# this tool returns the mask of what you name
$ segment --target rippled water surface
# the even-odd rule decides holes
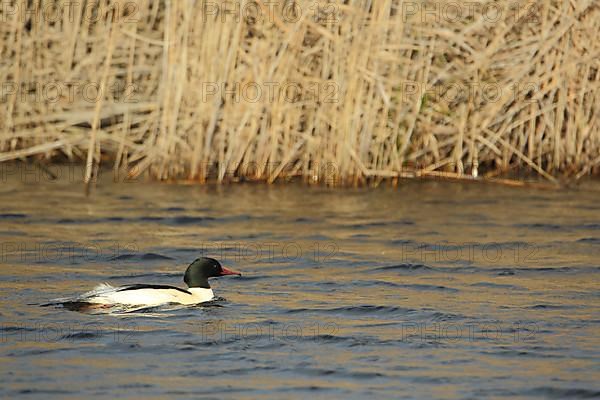
[[[294,185],[271,186],[243,184],[225,187],[101,181],[92,197],[86,200],[81,185],[62,178],[58,181],[34,180],[12,175],[0,185],[1,294],[0,323],[0,398],[83,398],[267,398],[588,398],[600,396],[600,289],[600,185],[592,183],[573,191],[554,191],[416,181],[394,189],[332,190]],[[216,294],[224,299],[208,307],[165,307],[121,314],[91,314],[38,305],[51,299],[83,293],[99,283],[157,283],[183,286],[182,275],[187,265],[200,255],[209,255],[244,273],[243,277],[225,277],[211,282]]]

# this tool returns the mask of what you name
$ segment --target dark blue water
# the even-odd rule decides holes
[[[81,185],[66,180],[29,182],[10,178],[0,186],[1,306],[0,313],[0,398],[298,398],[575,398],[600,397],[600,308],[600,186],[594,183],[573,191],[544,191],[490,186],[414,182],[395,189],[335,190],[301,186],[256,186],[204,187],[168,184],[101,182],[91,199],[84,198]],[[38,305],[56,297],[77,295],[99,284],[156,283],[184,286],[181,275],[189,262],[201,255],[212,256],[245,274],[212,281],[214,291],[225,299],[207,307],[165,307],[121,314],[83,313]]]

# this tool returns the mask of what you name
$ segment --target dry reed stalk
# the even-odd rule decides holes
[[[318,4],[307,0],[272,5],[263,1],[240,0],[239,6],[223,14],[222,2],[173,2],[102,0],[95,3],[97,19],[85,14],[84,4],[73,4],[52,20],[43,16],[40,5],[66,5],[66,1],[32,2],[16,0],[0,13],[0,95],[5,106],[0,108],[0,161],[29,157],[87,159],[85,181],[90,183],[96,160],[112,158],[115,171],[125,168],[131,177],[144,173],[161,180],[187,177],[191,180],[227,182],[239,177],[270,182],[301,175],[309,182],[355,185],[438,174],[436,178],[496,176],[518,169],[530,170],[553,183],[559,173],[577,179],[600,170],[600,43],[593,39],[600,31],[600,6],[592,0],[569,2],[546,0],[521,5],[509,0],[480,3],[500,11],[496,20],[472,7],[468,1],[435,1],[433,14],[419,2],[349,0]],[[101,93],[92,100],[85,98],[81,85],[94,84]],[[59,95],[49,99],[53,84],[63,88]],[[457,4],[464,13],[459,17],[450,13]],[[258,9],[263,19],[245,18]]]
[[[100,120],[100,112],[102,108],[104,98],[101,96],[95,105],[94,114],[92,121],[90,139],[88,150],[84,180],[86,194],[89,195],[90,191],[90,183],[94,169],[97,168],[94,159],[94,153],[96,150],[100,153],[100,145],[96,146],[96,139],[98,127]],[[104,93],[105,91],[113,53],[115,33],[112,24],[112,18],[109,17],[108,28],[108,33],[109,37],[108,42],[108,47],[103,70],[100,86],[100,93]],[[95,158],[100,162],[100,157],[98,154]]]

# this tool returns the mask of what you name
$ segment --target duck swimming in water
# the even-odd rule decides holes
[[[215,295],[208,282],[208,278],[230,275],[241,275],[241,273],[225,268],[215,259],[203,257],[197,259],[189,265],[184,275],[184,281],[187,285],[188,289],[168,285],[146,284],[134,284],[115,287],[108,284],[101,284],[91,291],[83,294],[75,299],[60,302],[66,306],[66,303],[82,305],[86,304],[90,306],[96,305],[101,306],[119,305],[134,306],[156,306],[171,303],[187,305],[197,304],[213,300]]]

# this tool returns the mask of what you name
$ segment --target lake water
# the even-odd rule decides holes
[[[84,196],[81,183],[64,176],[54,182],[29,173],[4,174],[0,188],[1,299],[0,318],[0,398],[234,398],[238,399],[373,398],[600,398],[600,184],[591,182],[573,191],[518,189],[482,184],[410,182],[395,188],[333,190],[292,184],[271,186],[243,184],[222,187],[101,180],[91,199]],[[166,307],[127,314],[85,313],[38,305],[57,297],[74,296],[101,284],[156,283],[184,286],[181,275],[189,263],[203,254],[214,257],[245,275],[212,280],[213,290],[224,299],[209,307]]]

